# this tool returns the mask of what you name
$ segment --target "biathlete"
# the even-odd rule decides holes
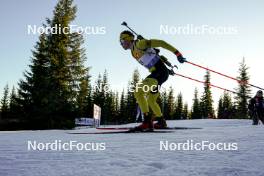
[[[175,54],[177,58],[180,63],[184,63],[186,60],[178,50],[169,44],[162,40],[152,39],[149,40],[142,38],[135,39],[134,34],[126,30],[120,33],[120,43],[125,50],[130,50],[133,57],[142,65],[150,71],[150,75],[148,75],[136,89],[134,95],[140,108],[144,115],[144,120],[141,125],[135,127],[135,130],[142,131],[152,131],[153,128],[158,129],[163,129],[167,128],[167,124],[165,119],[162,114],[161,109],[157,102],[159,95],[158,87],[162,85],[169,77],[170,71],[165,64],[168,63],[167,59],[163,56],[159,56],[159,50],[155,48],[161,47],[168,50]],[[153,124],[153,120],[157,120],[157,123]],[[151,108],[153,115],[152,117],[150,113]],[[143,88],[147,86],[149,87],[149,89]]]

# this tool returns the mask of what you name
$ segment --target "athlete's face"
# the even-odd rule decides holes
[[[120,43],[122,47],[126,50],[130,48],[132,42],[127,40],[120,40]]]

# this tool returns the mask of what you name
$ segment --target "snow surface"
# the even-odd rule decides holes
[[[263,168],[264,164],[264,129],[263,125],[257,126],[252,126],[251,121],[247,120],[187,120],[185,121],[169,121],[169,126],[188,127],[202,127],[202,129],[188,130],[178,130],[173,133],[116,134],[67,134],[70,132],[88,132],[97,131],[93,129],[63,130],[23,131],[0,132],[0,176],[36,176],[40,175],[47,176],[119,176],[182,176],[189,175],[194,176],[198,175],[219,176],[263,176],[264,172]],[[75,150],[71,151],[28,151],[28,140],[42,142],[52,142],[55,140],[61,140],[65,142],[72,140],[84,143],[91,142],[106,143],[106,150],[102,151],[79,151]],[[160,141],[166,141],[177,143],[188,140],[201,141],[206,140],[212,142],[238,143],[238,151],[212,151],[208,150],[202,151],[160,151]],[[132,126],[135,124],[125,125]]]

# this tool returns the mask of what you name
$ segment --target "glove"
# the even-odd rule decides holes
[[[185,59],[179,51],[176,51],[174,54],[176,55],[179,62],[182,63],[186,62],[186,57]]]
[[[175,71],[174,73],[173,69],[168,69],[169,75],[175,75]]]
[[[186,58],[185,58],[182,56],[178,56],[177,58],[180,63],[182,63],[186,62]]]

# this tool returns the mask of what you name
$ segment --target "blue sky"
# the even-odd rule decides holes
[[[84,47],[88,58],[86,65],[92,67],[91,72],[94,81],[99,73],[101,73],[106,69],[108,70],[110,83],[113,85],[120,85],[126,87],[128,81],[134,69],[138,68],[143,78],[148,75],[148,71],[136,62],[130,54],[130,52],[122,50],[119,44],[119,33],[126,28],[120,25],[122,21],[127,21],[132,27],[146,38],[155,38],[164,40],[179,49],[188,60],[203,65],[232,76],[237,76],[238,65],[244,56],[247,64],[250,68],[251,83],[259,86],[264,87],[264,80],[262,75],[264,50],[263,49],[264,37],[263,33],[264,29],[264,1],[258,0],[224,0],[220,1],[204,0],[189,0],[185,1],[175,0],[153,0],[144,1],[136,0],[132,1],[110,0],[75,0],[74,3],[78,6],[77,19],[72,23],[81,26],[104,26],[106,29],[106,35],[84,35],[85,41]],[[30,62],[31,52],[39,35],[27,35],[27,25],[35,25],[40,26],[44,22],[46,17],[52,17],[52,12],[57,1],[52,0],[27,0],[23,1],[15,0],[3,0],[0,7],[1,28],[0,36],[1,40],[0,47],[0,87],[1,97],[4,86],[8,83],[11,86],[16,85],[19,79],[23,78],[23,71],[27,69]],[[206,33],[203,35],[165,34],[160,32],[160,25],[167,25],[171,27],[185,26],[189,24],[196,26],[208,25],[214,27],[233,27],[237,29],[237,33],[232,35],[213,35]],[[197,87],[201,93],[203,89],[203,85],[191,81],[180,77],[171,77],[164,85],[165,89],[172,85],[176,93],[182,91],[185,101],[192,102],[194,87]],[[202,81],[205,71],[187,64],[178,64],[174,55],[166,51],[162,50],[162,54],[166,55],[172,63],[176,63],[179,67],[178,72],[201,80]],[[237,86],[236,82],[228,80],[212,74],[212,83],[232,90]],[[213,95],[216,103],[222,91],[213,88]],[[253,93],[257,90],[252,89]]]

